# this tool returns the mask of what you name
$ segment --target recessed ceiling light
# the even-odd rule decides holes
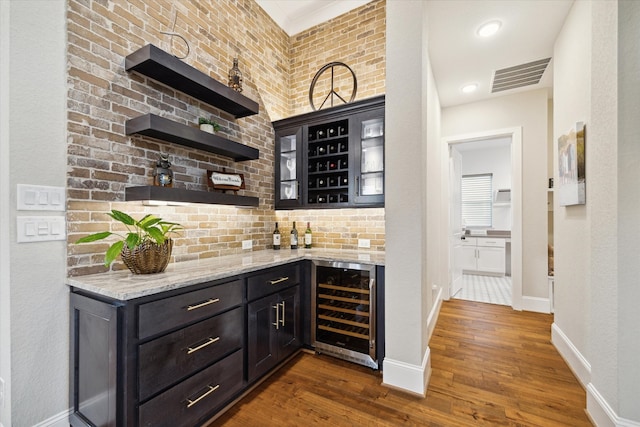
[[[499,30],[501,26],[501,22],[497,20],[494,20],[481,25],[477,31],[478,36],[483,37],[489,37],[493,35]]]
[[[467,84],[462,87],[461,90],[464,93],[471,93],[477,90],[478,86],[479,85],[474,83],[472,84]]]

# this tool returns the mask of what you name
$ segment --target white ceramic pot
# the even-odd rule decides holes
[[[200,124],[200,130],[204,131],[205,132],[212,133],[213,135],[214,131],[214,126],[211,124]]]

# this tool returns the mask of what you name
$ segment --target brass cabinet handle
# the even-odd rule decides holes
[[[280,321],[282,326],[284,327],[285,325],[285,301],[284,301],[278,305],[281,305],[282,307],[282,317]]]
[[[209,337],[207,341],[204,343],[194,348],[190,347],[187,348],[187,354],[191,354],[200,350],[220,340],[219,336],[215,338]]]
[[[276,327],[276,330],[278,330],[280,321],[279,318],[279,304],[277,304],[271,307],[274,309],[275,309],[276,315],[276,319],[275,323],[271,323]]]
[[[275,285],[286,281],[289,280],[289,277],[281,277],[281,278],[269,281],[271,285]]]
[[[187,311],[190,311],[201,308],[220,301],[219,297],[214,299],[209,298],[208,300],[198,304],[192,305],[187,306]]]
[[[187,400],[187,408],[189,408],[196,404],[203,399],[213,392],[217,390],[220,386],[219,384],[215,386],[208,385],[208,390],[203,394],[194,400],[188,399]]]

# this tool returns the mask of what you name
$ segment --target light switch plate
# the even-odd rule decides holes
[[[46,211],[65,211],[66,198],[65,187],[40,186],[34,185],[17,184],[17,210]]]
[[[252,249],[252,240],[245,240],[243,241],[242,242],[242,249],[244,250],[248,249]]]
[[[16,218],[17,224],[17,243],[23,243],[49,241],[66,240],[66,220],[64,216],[19,216]]]

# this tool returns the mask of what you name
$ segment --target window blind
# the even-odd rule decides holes
[[[492,174],[486,174],[463,175],[461,182],[461,199],[462,213],[461,213],[463,224],[467,227],[492,227]]]

